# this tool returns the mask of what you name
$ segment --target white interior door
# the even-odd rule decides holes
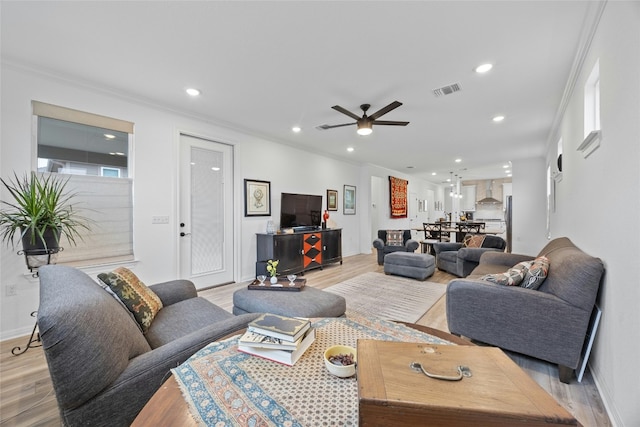
[[[232,164],[233,148],[228,145],[180,134],[180,205],[179,209],[180,269],[180,277],[192,280],[198,289],[233,281],[233,177]]]

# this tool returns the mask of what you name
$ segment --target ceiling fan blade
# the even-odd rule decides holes
[[[384,107],[371,115],[369,117],[374,120],[383,115],[404,104],[398,101],[395,101]]]
[[[325,124],[318,126],[317,127],[317,128],[325,130],[334,128],[348,126],[357,124],[352,122],[353,123],[348,123],[336,125],[331,125]]]
[[[355,120],[359,120],[362,118],[361,117],[337,105],[336,105],[331,108],[342,113],[346,115],[355,119]]]
[[[409,124],[411,122],[399,121],[382,121],[376,120],[371,124],[378,125],[386,125],[401,126],[405,126]]]

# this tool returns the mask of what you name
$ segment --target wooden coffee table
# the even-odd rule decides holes
[[[188,405],[183,397],[178,384],[172,375],[167,380],[153,396],[138,415],[132,425],[133,427],[166,425],[195,426],[197,425],[189,411]],[[420,325],[402,322],[398,322],[417,330],[459,345],[474,345],[469,341],[443,331]],[[236,335],[244,331],[239,331],[230,335],[231,336]]]

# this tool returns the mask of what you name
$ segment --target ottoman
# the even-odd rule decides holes
[[[435,272],[435,257],[428,254],[408,252],[394,252],[387,254],[384,258],[384,270],[385,274],[390,274],[414,278],[420,280],[424,280]]]
[[[235,291],[233,295],[233,314],[238,315],[248,313],[270,313],[293,317],[342,317],[346,310],[346,300],[341,296],[306,286],[298,292],[267,290],[250,290],[246,288]]]

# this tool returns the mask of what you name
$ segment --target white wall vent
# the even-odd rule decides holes
[[[455,83],[439,88],[433,90],[433,94],[437,97],[438,97],[451,94],[462,90],[461,85],[460,83]]]

